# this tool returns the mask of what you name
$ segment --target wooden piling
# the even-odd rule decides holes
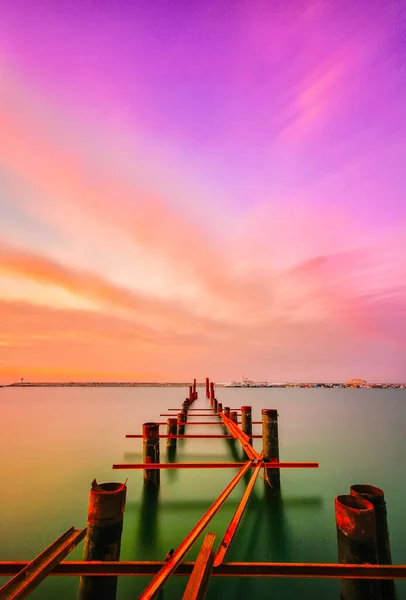
[[[198,393],[196,388],[197,384],[197,380],[195,379],[194,378],[193,387],[193,400],[196,400],[198,397]]]
[[[144,463],[160,463],[159,431],[159,424],[154,422],[143,423],[143,457]],[[160,481],[160,477],[155,474],[160,471],[146,469],[144,472],[144,484],[152,484],[159,487]]]
[[[167,421],[167,435],[177,435],[177,418],[168,418]],[[176,448],[177,443],[177,439],[169,438],[167,438],[167,444],[166,442],[167,447],[171,447]]]
[[[376,536],[378,559],[378,564],[383,565],[391,565],[392,563],[387,518],[386,501],[385,503],[384,493],[381,489],[371,485],[363,484],[358,484],[350,486],[350,495],[363,498],[369,501],[374,506],[376,526]],[[395,588],[393,580],[381,581],[383,597],[388,600],[392,600],[395,595]]]
[[[262,428],[263,444],[264,462],[266,463],[279,462],[279,448],[278,425],[278,415],[276,409],[262,409]],[[267,466],[265,479],[270,486],[275,489],[280,489],[280,473],[279,469],[272,469]]]
[[[185,424],[187,420],[187,418],[185,414],[183,413],[178,413],[177,424],[177,435],[184,435],[185,429]]]
[[[224,416],[228,418],[230,417],[230,407],[224,407],[223,412]]]
[[[94,480],[91,487],[88,506],[87,529],[84,551],[83,560],[88,561],[119,561],[127,487],[124,483],[105,483],[99,484]],[[118,578],[113,576],[100,577],[81,576],[79,584],[78,600],[115,600]]]
[[[194,400],[193,385],[189,386],[189,403],[192,404]]]
[[[215,412],[217,413],[218,411],[218,403],[216,398],[214,398],[214,404],[213,404]]]
[[[218,402],[217,405],[217,411],[220,415],[221,414],[223,410],[222,403]]]
[[[376,539],[376,524],[374,507],[371,502],[361,497],[349,495],[340,495],[335,498],[335,511],[337,535],[338,555],[339,563],[356,564],[376,564],[378,559]],[[381,600],[381,587],[379,581],[353,580],[341,580],[341,600]]]
[[[237,424],[238,424],[238,413],[235,411],[230,411],[230,417],[231,421]]]
[[[252,435],[252,407],[250,406],[242,406],[241,409],[241,423],[242,423],[241,427],[243,432],[250,436]]]
[[[215,396],[214,391],[214,384],[211,380],[210,385],[210,401],[211,405],[214,405]]]
[[[210,399],[210,385],[209,378],[206,378],[206,398]]]

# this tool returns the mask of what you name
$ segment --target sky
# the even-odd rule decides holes
[[[239,380],[243,372],[249,379],[275,381],[345,381],[356,376],[371,381],[406,382],[406,1],[396,0],[195,0],[36,0],[0,1],[0,382],[73,380],[142,381]]]

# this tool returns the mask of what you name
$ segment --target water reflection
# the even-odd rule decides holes
[[[159,496],[160,489],[152,485],[144,485],[143,487],[139,515],[139,523],[138,534],[136,538],[138,546],[136,550],[137,556],[142,556],[144,560],[157,560],[158,536],[159,531],[158,526]]]
[[[176,462],[177,448],[175,447],[167,447],[166,449],[166,453],[167,463],[171,463],[171,464]],[[167,481],[173,483],[177,481],[179,477],[179,470],[177,469],[170,469],[166,471]]]

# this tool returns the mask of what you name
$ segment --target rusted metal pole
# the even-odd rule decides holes
[[[88,506],[87,529],[83,559],[89,561],[119,560],[127,488],[125,484],[117,483],[105,483],[99,484],[94,480],[91,487]],[[80,577],[78,600],[115,600],[117,587],[117,577],[85,577]]]
[[[169,559],[148,585],[139,597],[139,600],[149,600],[155,597],[166,581],[176,568],[183,558],[191,548],[198,537],[212,519],[222,505],[248,470],[253,465],[253,461],[248,461],[230,482],[212,505],[178,547]]]
[[[241,409],[241,417],[242,425],[241,427],[243,432],[250,436],[252,435],[252,407],[250,406],[242,406]]]
[[[279,448],[278,425],[278,415],[276,409],[262,409],[262,428],[263,444],[264,462],[266,463],[279,462]],[[280,489],[280,473],[279,469],[273,469],[268,467],[265,470],[265,479],[270,486],[275,489]]]
[[[209,378],[206,378],[206,398],[210,399],[210,387]]]
[[[150,469],[200,469],[229,468],[241,468],[246,463],[238,462],[221,463],[217,462],[197,463],[161,463],[151,464]],[[275,467],[280,468],[319,468],[319,463],[315,462],[282,462],[280,463],[275,463]],[[121,463],[119,464],[113,464],[112,468],[116,470],[138,470],[147,468],[147,463]],[[254,451],[252,454],[252,460],[255,460],[259,459],[259,455]]]
[[[392,563],[387,518],[386,504],[383,491],[379,488],[371,485],[363,484],[358,484],[350,486],[350,495],[363,498],[369,501],[374,506],[376,525],[376,536],[378,559],[378,564],[383,565],[391,565]],[[394,581],[382,581],[382,589],[383,597],[388,600],[392,600],[395,595]]]
[[[183,596],[181,600],[204,600],[209,582],[210,576],[212,572],[214,555],[213,548],[215,537],[215,533],[208,533],[205,537]]]
[[[238,506],[215,555],[214,566],[217,566],[223,563],[226,554],[230,546],[246,507],[260,470],[262,466],[262,457],[257,464],[254,472],[240,502],[239,506]]]
[[[183,413],[178,413],[177,426],[177,434],[179,435],[183,435],[185,431],[185,424],[187,420],[187,418],[185,414]]]
[[[144,463],[160,463],[159,429],[159,425],[155,422],[148,422],[143,424],[143,459]],[[157,476],[158,471],[146,469],[144,472],[144,484],[152,484],[159,488],[160,480],[160,475]]]
[[[360,564],[376,564],[378,557],[376,539],[376,524],[374,507],[369,501],[363,498],[349,495],[340,495],[335,498],[335,512],[339,563]],[[379,581],[341,580],[341,600],[381,600],[381,587]]]
[[[230,416],[230,408],[228,407],[224,407],[223,413],[225,417],[229,418]]]
[[[169,436],[173,436],[177,435],[177,418],[168,418],[167,421],[167,435]],[[169,438],[168,436],[167,441],[167,447],[174,447],[176,448],[177,443],[177,439]]]

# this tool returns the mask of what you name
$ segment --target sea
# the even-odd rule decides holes
[[[166,421],[168,409],[180,407],[188,392],[187,387],[63,388],[0,388],[2,424],[0,452],[0,560],[31,560],[70,527],[85,528],[90,485],[94,478],[99,482],[128,482],[120,560],[163,560],[170,549],[178,546],[236,473],[235,469],[161,471],[161,488],[154,495],[144,489],[142,470],[112,470],[112,464],[142,462],[142,439],[126,439],[125,434],[141,434],[143,422]],[[386,497],[393,564],[406,564],[406,478],[403,470],[406,460],[406,390],[383,389],[323,389],[217,388],[217,401],[233,408],[252,404],[254,421],[261,421],[261,408],[277,408],[279,417],[280,461],[318,461],[319,469],[282,469],[280,495],[270,496],[261,477],[257,480],[246,510],[225,561],[337,562],[337,544],[334,507],[334,496],[349,493],[350,485],[365,483],[383,488]],[[277,600],[299,598],[339,600],[339,580],[321,579],[235,578],[212,577],[208,589],[206,600],[267,597]],[[238,440],[179,440],[176,459],[180,462],[229,461],[244,459]],[[68,600],[77,598],[79,577],[48,576],[30,596],[34,600]],[[248,483],[243,479],[205,530],[215,533],[217,548]],[[150,581],[149,577],[119,577],[117,600],[135,599]],[[182,598],[188,577],[174,576],[168,581],[159,597],[166,600]],[[223,427],[202,426],[186,427],[186,433],[223,433]],[[203,388],[198,388],[199,398],[192,407],[206,409],[209,405]],[[203,533],[184,560],[195,560],[204,537]],[[397,600],[406,599],[406,582],[397,581]],[[66,560],[82,560],[83,545],[82,541]],[[167,461],[165,440],[161,440],[161,462]],[[254,425],[252,433],[261,433],[261,425]],[[253,446],[261,450],[261,439],[256,439]],[[198,417],[188,417],[192,421],[203,420]],[[0,577],[0,585],[8,579]]]

